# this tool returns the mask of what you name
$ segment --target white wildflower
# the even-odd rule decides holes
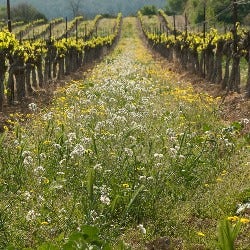
[[[155,153],[154,156],[156,158],[163,158],[163,154],[161,154]]]
[[[74,156],[82,156],[85,152],[86,151],[82,145],[81,144],[77,144],[74,148],[72,152],[71,151],[70,155],[72,159]]]
[[[28,211],[28,212],[25,218],[26,218],[27,221],[34,221],[40,214],[35,212],[34,210],[32,210]]]
[[[27,166],[32,164],[33,162],[33,158],[30,156],[28,156],[24,158],[23,163],[23,164]]]
[[[25,191],[23,194],[23,195],[26,200],[30,200],[31,196],[31,195],[29,191]]]
[[[72,132],[73,133],[70,133],[67,135],[69,143],[70,142],[74,142],[72,141],[76,140],[76,133]]]
[[[49,112],[43,115],[43,120],[47,121],[52,120],[53,116],[53,113],[51,112]]]
[[[144,224],[140,224],[137,226],[142,234],[146,234],[146,230],[144,226],[142,225]]]
[[[30,103],[28,106],[28,107],[32,112],[36,112],[37,110],[37,105],[34,103]]]
[[[107,195],[103,194],[102,194],[100,198],[100,200],[103,204],[108,205],[110,205],[110,199]]]
[[[125,152],[127,156],[132,157],[133,155],[133,150],[132,150],[128,148],[124,148],[124,152]]]
[[[34,169],[34,173],[38,175],[43,173],[44,171],[45,173],[45,170],[43,166],[38,166],[38,167]]]

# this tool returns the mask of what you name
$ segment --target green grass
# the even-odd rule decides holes
[[[173,244],[181,244],[184,249],[202,248],[207,249],[216,249],[217,227],[219,221],[235,214],[237,204],[249,200],[249,142],[240,134],[245,124],[240,120],[232,124],[227,124],[220,120],[218,109],[218,99],[214,99],[206,94],[195,92],[190,83],[178,82],[174,73],[168,70],[164,63],[153,58],[140,41],[135,18],[124,18],[122,37],[115,51],[95,67],[85,80],[71,81],[57,91],[53,103],[47,109],[33,109],[34,115],[28,117],[27,124],[21,124],[23,116],[15,113],[9,122],[10,130],[1,135],[0,160],[0,246],[4,249],[12,245],[16,249],[87,249],[85,244],[93,244],[98,250],[105,246],[110,249],[144,249],[146,243],[163,236],[168,236]],[[249,224],[243,225],[236,241],[238,249],[247,249]],[[77,242],[85,247],[71,248]]]

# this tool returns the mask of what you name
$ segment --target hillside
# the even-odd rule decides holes
[[[119,12],[122,12],[124,16],[127,15],[131,15],[136,13],[138,9],[145,5],[154,5],[158,8],[163,8],[166,4],[166,0],[137,0],[133,1],[115,0],[81,0],[80,5],[79,11],[86,16],[93,16],[97,14],[104,13],[115,14]],[[73,13],[72,9],[70,6],[71,1],[59,0],[42,0],[44,1],[36,0],[26,0],[22,2],[27,2],[35,7],[40,11],[45,14],[48,19],[60,16],[65,16],[72,17]],[[11,4],[14,5],[23,1],[18,0],[11,0]],[[0,0],[0,5],[5,5],[7,1],[3,0]]]

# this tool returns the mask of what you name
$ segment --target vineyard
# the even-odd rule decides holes
[[[183,69],[202,76],[212,83],[220,84],[222,90],[241,92],[240,90],[246,90],[247,97],[250,97],[250,63],[249,59],[250,55],[250,31],[244,29],[237,25],[234,32],[228,32],[225,34],[221,34],[215,29],[211,29],[207,34],[186,31],[182,32],[173,29],[173,27],[169,26],[169,20],[164,13],[160,10],[162,25],[160,30],[153,32],[144,20],[140,12],[139,15],[144,34],[148,38],[149,44],[170,61],[177,60]],[[245,76],[241,79],[241,73]]]
[[[49,32],[49,39],[35,39],[34,41],[26,40],[17,40],[13,34],[6,31],[0,32],[1,42],[1,50],[0,57],[1,61],[0,70],[0,110],[3,111],[4,100],[7,99],[8,104],[13,105],[15,101],[21,102],[25,96],[32,93],[36,89],[46,87],[51,79],[61,79],[65,74],[67,75],[75,71],[85,63],[95,60],[105,54],[112,46],[118,37],[120,27],[121,15],[118,15],[117,19],[112,22],[113,26],[111,32],[101,36],[92,34],[97,31],[97,23],[100,18],[99,14],[91,25],[85,25],[84,35],[81,38],[78,33],[73,29],[81,19],[79,17],[70,22],[66,33],[57,37],[52,36],[51,24],[46,24],[46,28],[40,29],[40,36]],[[59,19],[54,21],[54,25],[63,21]],[[8,79],[6,79],[6,73],[8,70]],[[29,35],[29,28],[28,30],[26,35]],[[17,33],[20,33],[19,28]]]
[[[158,15],[144,16],[139,11],[137,17],[122,18],[121,13],[115,18],[105,18],[98,14],[93,20],[83,20],[82,16],[66,22],[60,18],[44,23],[42,19],[30,24],[16,23],[12,33],[5,30],[0,32],[0,102],[1,114],[6,115],[0,139],[0,249],[35,249],[40,250],[79,249],[134,250],[195,249],[250,249],[250,188],[249,184],[250,176],[250,120],[249,113],[240,113],[237,119],[222,120],[223,102],[231,95],[244,99],[244,105],[250,108],[250,32],[237,25],[235,30],[222,34],[215,29],[210,29],[206,34],[176,29],[169,22],[170,18],[160,10]],[[201,84],[216,88],[221,91],[214,96],[193,85],[192,79],[199,77]],[[53,89],[53,98],[47,106],[37,99],[40,92],[45,96]],[[21,105],[26,107],[26,112],[8,113],[9,107],[16,108]],[[180,72],[189,72],[190,80],[183,79]]]

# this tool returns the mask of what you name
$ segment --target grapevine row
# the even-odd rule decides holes
[[[241,28],[237,24],[236,29],[237,44],[235,42],[235,38],[232,31],[225,34],[219,34],[216,29],[211,29],[207,32],[205,38],[203,33],[185,32],[176,31],[176,33],[168,26],[169,33],[152,33],[142,21],[142,14],[138,11],[138,17],[142,27],[143,32],[148,41],[151,46],[170,61],[177,61],[183,69],[199,75],[205,78],[212,83],[219,84],[223,90],[240,92],[241,79],[240,74],[240,63],[242,60],[246,60],[248,67],[248,75],[245,85],[247,97],[250,97],[250,32]],[[161,17],[165,18],[164,15]]]
[[[121,25],[122,15],[118,14],[114,31],[112,34],[104,37],[94,37],[93,39],[86,41],[83,39],[64,38],[59,40],[50,39],[46,41],[41,40],[37,40],[33,42],[25,41],[22,43],[15,38],[14,34],[7,31],[0,32],[0,109],[3,110],[3,105],[6,99],[8,104],[12,105],[15,101],[22,102],[26,95],[32,94],[35,89],[44,88],[45,90],[50,81],[54,79],[61,79],[63,76],[75,71],[85,63],[91,62],[96,59],[107,53],[109,49],[113,47],[119,36]]]

